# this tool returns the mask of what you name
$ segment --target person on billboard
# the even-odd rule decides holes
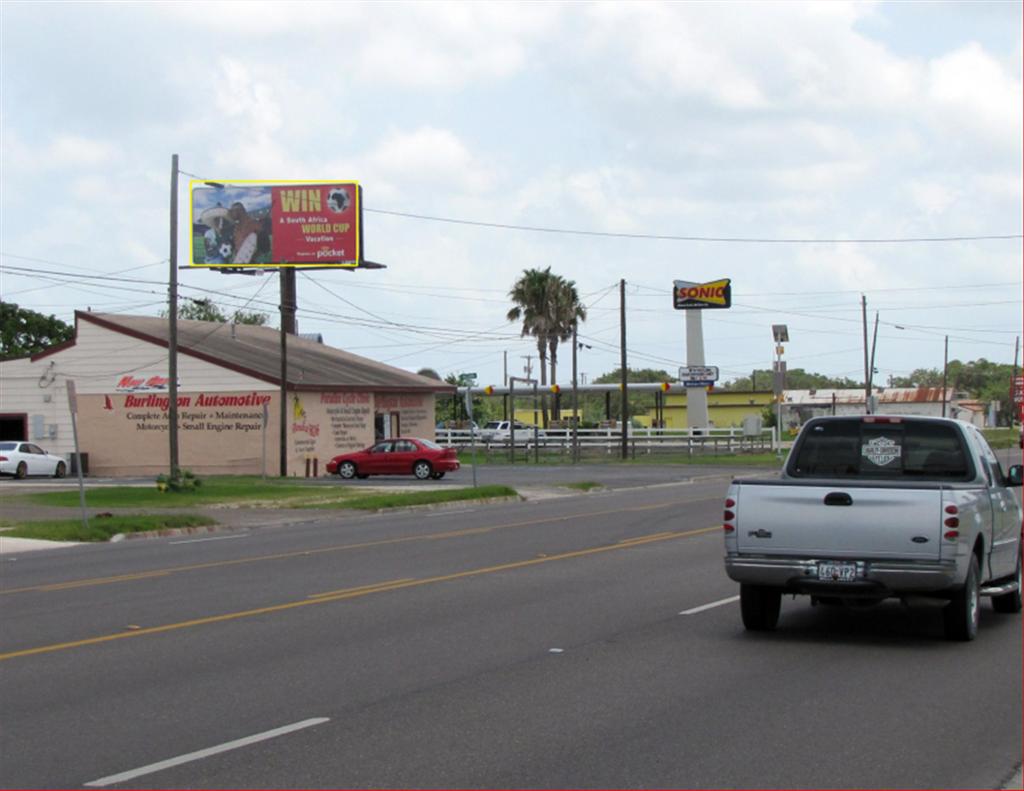
[[[258,252],[268,252],[270,248],[269,217],[261,219],[250,216],[244,205],[236,201],[230,207],[228,214],[234,228],[234,255],[230,263],[237,264],[245,264],[252,263]]]
[[[228,210],[219,204],[207,209],[200,214],[199,223],[207,228],[203,235],[204,258],[202,262],[208,264],[227,263],[233,253],[233,229]]]

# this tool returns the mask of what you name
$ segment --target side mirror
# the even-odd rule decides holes
[[[1009,468],[1007,475],[1006,484],[1009,487],[1021,487],[1024,482],[1024,466],[1020,465],[1014,465]]]

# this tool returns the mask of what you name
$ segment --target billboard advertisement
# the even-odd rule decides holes
[[[673,284],[673,309],[714,309],[729,308],[731,304],[731,280],[727,278],[704,283],[676,280]]]
[[[192,181],[190,185],[192,236],[190,263],[196,267],[311,267],[318,268],[357,267],[362,260],[362,195],[358,182],[342,181],[317,183],[295,182],[230,182]]]

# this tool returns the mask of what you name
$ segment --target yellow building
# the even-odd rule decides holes
[[[730,391],[715,389],[708,393],[708,418],[711,426],[721,428],[742,426],[744,418],[751,416],[761,416],[764,408],[774,403],[772,391]],[[645,426],[653,426],[661,418],[664,428],[688,428],[686,392],[677,393],[671,392],[664,394],[660,417],[656,407],[651,407],[644,415],[636,415],[634,419]]]
[[[771,391],[730,391],[714,389],[708,395],[708,416],[711,426],[720,428],[741,427],[745,418],[752,416],[761,416],[765,407],[775,403]],[[645,411],[630,415],[634,425],[652,427],[661,424],[664,428],[685,429],[689,427],[687,420],[687,399],[685,390],[665,393],[651,392],[648,388],[645,392],[646,400],[661,400],[661,406],[650,406]],[[515,419],[527,425],[542,425],[542,413],[538,404],[536,410],[532,407],[516,407]],[[567,406],[563,397],[561,416],[564,421],[570,421],[573,413],[571,406]],[[617,421],[617,407],[610,416],[602,419]],[[592,420],[594,416],[588,412],[586,417]]]

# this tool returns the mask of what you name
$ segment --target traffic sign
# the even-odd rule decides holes
[[[684,366],[679,368],[679,380],[682,385],[686,387],[706,387],[711,385],[719,379],[719,369],[714,366]]]

